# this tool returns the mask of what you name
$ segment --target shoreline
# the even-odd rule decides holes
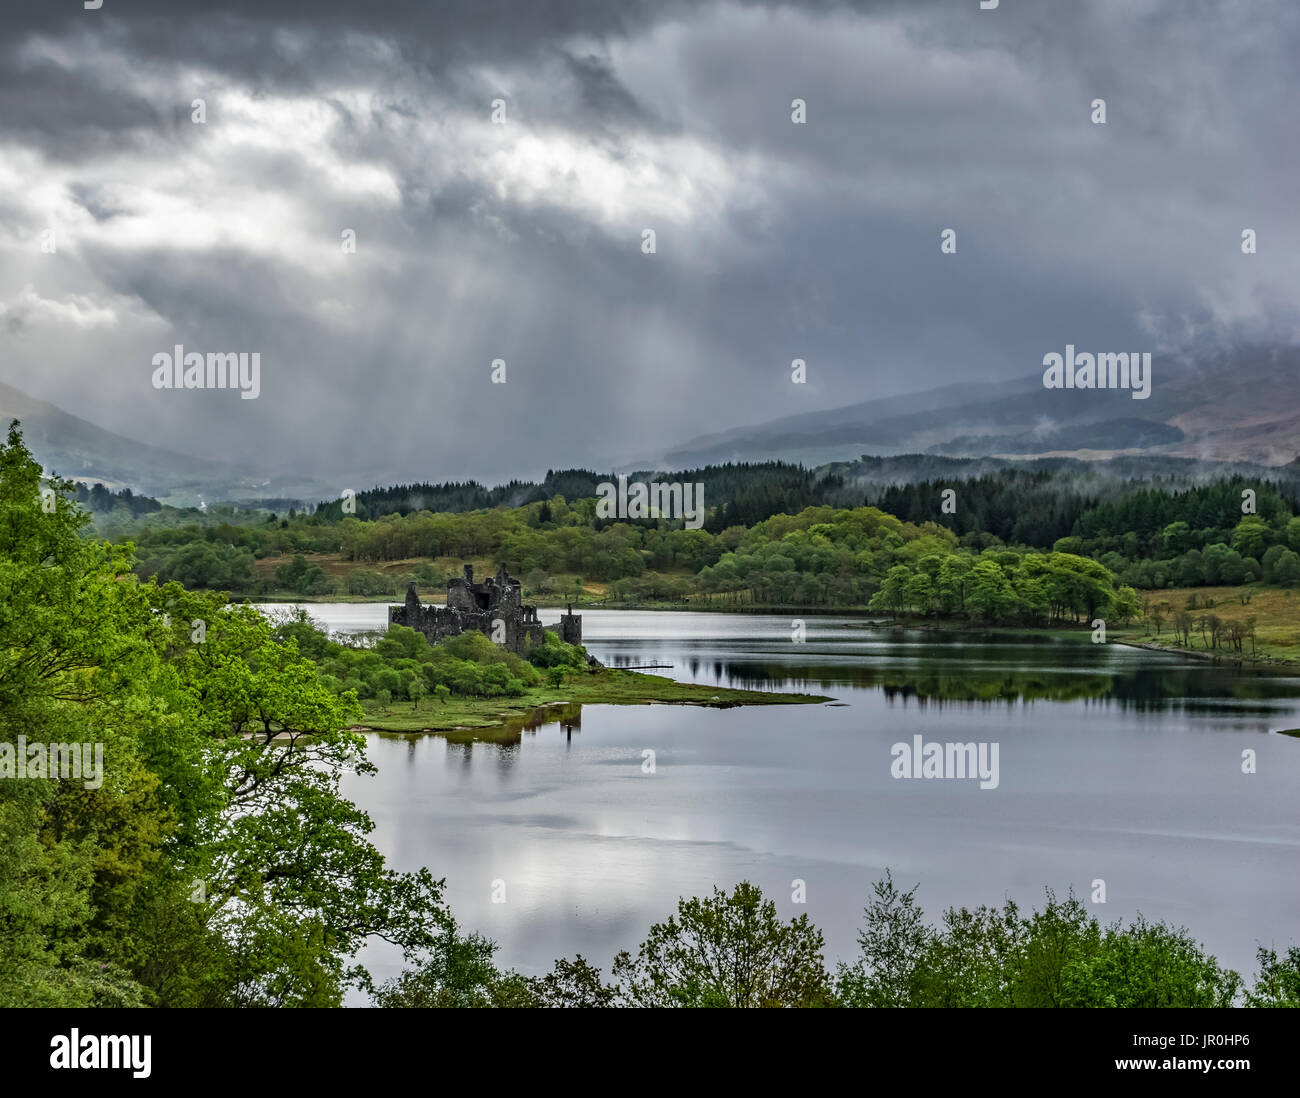
[[[1216,665],[1224,665],[1244,669],[1293,673],[1300,673],[1300,660],[1289,660],[1277,657],[1264,655],[1227,655],[1211,651],[1183,648],[1154,641],[1147,642],[1132,640],[1114,640],[1109,642],[1146,650],[1186,656],[1208,661]]]
[[[746,706],[827,704],[837,700],[829,696],[727,688],[680,682],[667,677],[609,668],[600,671],[583,673],[581,678],[568,678],[558,687],[538,687],[518,697],[476,698],[453,698],[443,702],[427,701],[423,710],[404,703],[386,713],[363,709],[362,720],[350,726],[354,730],[387,734],[480,732],[492,730],[518,731],[547,721],[536,719],[548,710],[589,705],[689,705],[718,709]]]
[[[880,612],[856,606],[829,610],[822,607],[733,607],[724,609],[697,604],[646,604],[609,606],[592,603],[574,604],[574,613],[590,610],[612,611],[695,612],[763,616],[803,615],[809,617],[850,617],[866,619],[866,623],[885,629],[910,629],[935,632],[1022,633],[1029,635],[1066,637],[1091,632],[1087,625],[1058,624],[1039,626],[1016,623],[997,624],[955,619],[882,617]],[[1107,643],[1206,660],[1217,665],[1288,674],[1300,674],[1300,657],[1289,658],[1264,654],[1231,654],[1221,651],[1180,647],[1155,640],[1138,640],[1133,634],[1135,626],[1115,626]],[[390,598],[324,596],[320,597],[260,597],[243,601],[269,604],[348,605],[395,605]],[[538,609],[563,610],[569,603],[536,601]]]

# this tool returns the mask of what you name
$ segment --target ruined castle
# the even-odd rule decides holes
[[[406,626],[422,632],[432,645],[468,630],[478,630],[522,657],[530,648],[544,642],[544,630],[538,618],[536,607],[523,604],[521,582],[508,575],[503,565],[496,575],[481,583],[474,582],[472,565],[464,565],[464,578],[454,578],[447,583],[446,606],[422,606],[413,585],[409,586],[402,606],[390,606],[388,623]],[[560,617],[558,632],[561,640],[571,644],[582,644],[581,615],[574,615],[570,609]]]

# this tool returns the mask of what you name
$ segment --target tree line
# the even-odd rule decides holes
[[[803,914],[785,921],[756,885],[742,881],[729,893],[716,886],[708,897],[681,898],[673,915],[652,926],[638,949],[617,954],[608,977],[582,956],[558,960],[545,976],[528,977],[495,965],[496,943],[450,925],[438,950],[421,964],[380,985],[373,999],[381,1007],[701,1008],[1199,1008],[1300,1006],[1300,949],[1257,948],[1258,973],[1248,987],[1238,972],[1224,967],[1184,929],[1144,919],[1103,924],[1072,894],[1061,900],[1048,891],[1043,909],[1024,912],[1013,900],[997,907],[947,908],[937,925],[928,923],[912,889],[900,890],[889,872],[870,889],[854,956],[832,968],[825,962],[823,933]]]
[[[516,480],[489,489],[477,481],[408,484],[374,488],[358,493],[345,511],[343,500],[321,501],[313,513],[323,522],[338,522],[350,513],[362,519],[375,519],[391,514],[408,515],[423,511],[436,514],[519,507],[532,503],[543,503],[559,497],[570,500],[596,498],[601,483],[617,483],[617,474],[578,469],[548,470],[542,482]],[[791,511],[838,497],[844,481],[838,476],[820,474],[791,463],[775,461],[759,463],[731,463],[670,472],[645,470],[625,474],[628,481],[702,483],[716,529],[739,523],[746,525],[782,511]],[[550,508],[541,508],[542,521],[546,521]]]
[[[1206,484],[1142,483],[1044,468],[983,473],[968,480],[931,480],[882,488],[874,505],[853,507],[816,498],[852,494],[842,473],[819,478],[795,465],[711,466],[674,475],[705,478],[715,489],[702,530],[662,518],[633,521],[597,517],[596,497],[556,495],[526,503],[469,510],[414,509],[426,485],[381,490],[374,501],[393,508],[379,517],[291,513],[287,516],[223,513],[179,524],[171,514],[142,516],[131,529],[139,576],[246,595],[396,594],[409,582],[437,589],[448,577],[428,570],[435,559],[491,559],[524,578],[532,595],[579,587],[583,579],[609,585],[616,603],[698,600],[773,606],[866,606],[878,594],[892,566],[915,566],[918,552],[954,552],[960,555],[1053,552],[1092,559],[1114,575],[1118,586],[1150,591],[1191,585],[1300,584],[1300,527],[1289,482],[1268,483],[1236,477]],[[562,486],[594,493],[597,474],[572,470],[550,473],[538,492]],[[867,514],[890,516],[890,529],[867,545],[859,528]],[[328,574],[316,556],[335,553],[347,563],[346,575]],[[379,571],[386,563],[420,561],[399,576]],[[934,598],[922,612],[943,612],[944,600]],[[280,561],[273,570],[256,566],[270,556]],[[918,577],[912,594],[924,595],[925,583]],[[926,568],[931,586],[938,578],[933,565]]]

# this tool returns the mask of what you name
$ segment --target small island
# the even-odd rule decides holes
[[[603,669],[566,673],[559,685],[534,688],[517,697],[489,698],[454,696],[442,702],[393,703],[385,707],[371,701],[363,702],[364,720],[353,726],[355,730],[398,733],[420,732],[445,733],[498,729],[512,732],[541,721],[549,708],[580,707],[584,704],[621,705],[690,705],[726,709],[739,706],[826,703],[834,700],[826,696],[713,687],[705,684],[680,683],[662,676],[618,669]]]
[[[387,633],[372,648],[355,648],[322,638],[330,680],[338,690],[356,689],[363,715],[354,729],[397,733],[422,732],[451,733],[494,729],[513,730],[544,719],[547,709],[596,704],[630,705],[669,704],[726,708],[744,705],[813,704],[832,701],[826,696],[737,689],[678,682],[664,676],[605,667],[582,647],[582,617],[568,608],[555,629],[542,626],[535,606],[523,604],[521,584],[502,567],[484,582],[475,582],[472,565],[464,565],[464,575],[448,581],[446,606],[423,606],[413,586],[408,587],[404,603],[389,608]]]

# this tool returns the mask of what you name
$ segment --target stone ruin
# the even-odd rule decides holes
[[[447,583],[446,606],[422,605],[413,585],[408,586],[404,604],[389,608],[389,624],[403,625],[418,630],[433,644],[468,630],[478,630],[520,656],[526,656],[530,648],[544,642],[544,629],[538,618],[536,607],[522,604],[522,583],[509,575],[503,566],[483,583],[475,583],[473,576],[473,566],[466,564],[463,578],[454,578]],[[571,605],[561,617],[558,632],[561,640],[579,646],[582,642],[582,615],[573,615]]]

